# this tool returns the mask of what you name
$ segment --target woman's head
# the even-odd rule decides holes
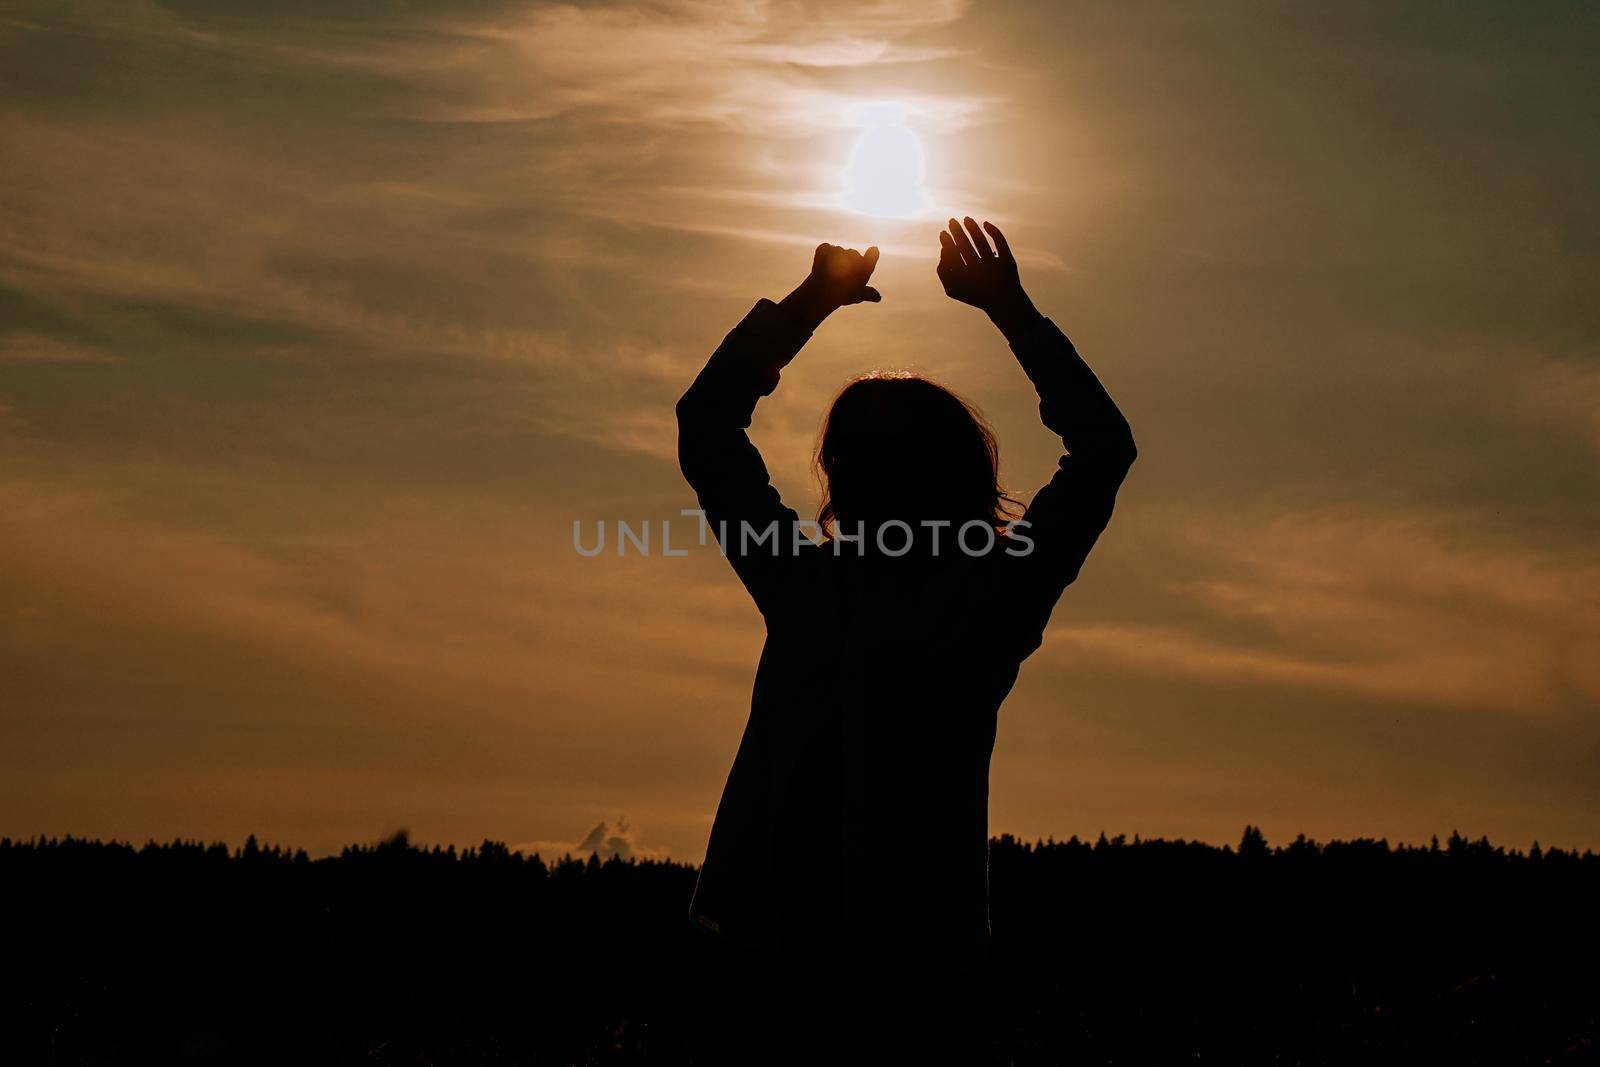
[[[814,460],[824,493],[818,521],[826,528],[873,526],[896,519],[914,525],[925,520],[946,520],[958,525],[976,519],[1000,528],[1011,519],[1010,500],[998,484],[998,450],[993,433],[975,408],[939,384],[911,374],[875,374],[851,381],[835,399],[825,419]]]

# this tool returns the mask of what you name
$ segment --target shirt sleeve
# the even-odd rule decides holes
[[[783,596],[795,557],[808,544],[797,513],[784,505],[748,432],[757,402],[776,388],[782,368],[801,350],[811,334],[794,326],[773,302],[763,299],[729,332],[677,405],[679,464],[686,479],[695,492],[705,519],[735,571],[768,619]]]
[[[1051,612],[1066,587],[1075,580],[1096,541],[1109,522],[1119,489],[1137,454],[1129,424],[1098,379],[1060,329],[1050,319],[1042,319],[1012,343],[1013,352],[1039,394],[1041,418],[1046,427],[1061,437],[1066,450],[1051,481],[1037,492],[1018,526],[1018,548],[1030,548],[1015,570],[1022,587],[1015,591],[1020,603],[1019,620],[1028,652],[1039,645]]]

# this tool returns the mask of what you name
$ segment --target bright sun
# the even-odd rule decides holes
[[[925,163],[923,148],[916,135],[905,123],[907,110],[902,104],[885,102],[858,105],[851,109],[850,122],[864,128],[843,171],[845,186],[842,202],[849,210],[879,217],[906,218],[921,215],[928,209],[928,199],[923,186]]]

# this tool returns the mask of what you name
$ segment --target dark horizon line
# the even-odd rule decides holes
[[[76,847],[125,850],[135,853],[173,849],[223,853],[233,860],[257,853],[316,863],[385,850],[405,850],[423,854],[455,855],[459,858],[495,856],[555,864],[595,860],[698,868],[701,863],[659,854],[624,856],[615,850],[603,855],[599,849],[546,854],[539,850],[527,851],[487,837],[474,845],[416,843],[404,828],[373,841],[345,844],[337,850],[314,855],[304,848],[261,842],[252,832],[241,846],[231,846],[227,841],[177,837],[164,841],[151,836],[137,846],[130,839],[45,835],[23,838],[0,835],[0,852]],[[1368,849],[1395,855],[1422,853],[1496,855],[1509,860],[1562,856],[1588,861],[1600,860],[1600,853],[1589,847],[1544,846],[1536,837],[1527,850],[1493,844],[1485,834],[1473,839],[1454,828],[1444,841],[1435,833],[1427,844],[1390,843],[1387,837],[1330,838],[1323,842],[1299,832],[1289,844],[1271,845],[1257,826],[1247,823],[1237,844],[1216,844],[1196,838],[1108,835],[1103,829],[1093,841],[1073,834],[1064,839],[1049,835],[1028,840],[1007,831],[989,836],[990,848],[1029,850],[1082,849],[1184,848],[1227,854],[1290,855],[1308,850],[1319,855],[1331,850]]]

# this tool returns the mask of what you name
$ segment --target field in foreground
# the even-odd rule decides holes
[[[275,848],[177,843],[139,847],[72,840],[0,843],[0,883],[8,900],[4,1063],[660,1064],[694,1062],[695,977],[684,917],[696,870],[684,864],[525,857],[492,842],[465,851],[417,848],[403,838],[317,860]],[[1271,847],[1250,829],[1237,848],[1171,841],[992,842],[993,950],[988,1013],[996,1063],[1600,1064],[1600,854],[1502,849],[1458,836],[1416,849],[1367,840]]]

